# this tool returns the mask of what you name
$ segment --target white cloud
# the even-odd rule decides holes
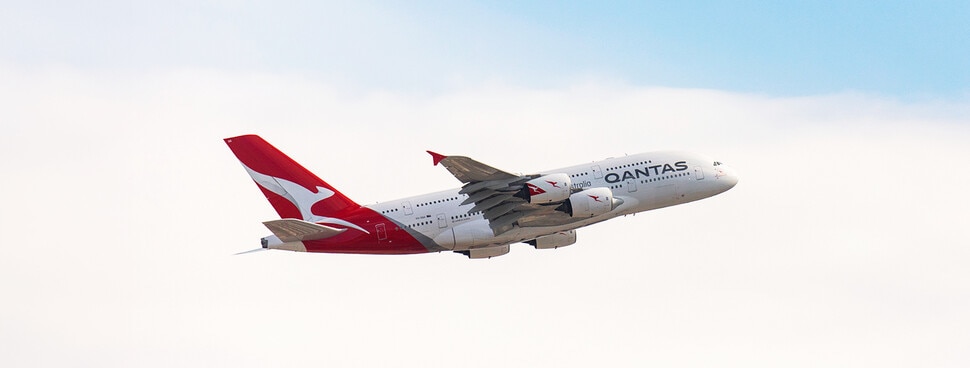
[[[540,365],[814,366],[838,364],[963,366],[967,364],[970,257],[961,233],[969,200],[965,193],[968,128],[968,102],[907,102],[853,94],[782,98],[715,91],[636,87],[594,82],[541,90],[494,84],[428,96],[342,90],[304,80],[300,76],[186,70],[148,74],[95,74],[68,69],[16,69],[0,68],[3,132],[0,138],[4,183],[0,213],[7,247],[0,261],[0,287],[8,301],[0,306],[0,360],[19,366],[59,366],[65,363],[120,366],[223,365],[449,366]],[[469,155],[510,171],[540,170],[627,153],[670,148],[703,152],[735,166],[743,176],[737,188],[712,199],[623,218],[581,230],[577,245],[549,252],[516,245],[510,255],[482,262],[446,254],[393,257],[264,253],[234,257],[230,254],[254,247],[265,232],[258,222],[275,216],[220,139],[242,133],[259,133],[358,201],[369,203],[457,185],[444,169],[432,167],[424,149]]]

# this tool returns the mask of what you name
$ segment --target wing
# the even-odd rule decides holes
[[[433,158],[436,167],[439,163],[447,169],[460,181],[466,184],[474,182],[478,182],[502,180],[516,179],[521,178],[517,175],[511,174],[484,164],[467,157],[461,156],[446,156],[431,151],[427,151]]]
[[[550,207],[528,203],[529,191],[525,185],[528,181],[538,177],[538,175],[517,175],[506,172],[463,156],[446,156],[430,151],[426,151],[432,155],[435,165],[441,164],[459,180],[464,184],[459,194],[469,195],[460,205],[474,204],[469,213],[481,212],[488,221],[495,236],[511,229],[514,223],[524,217],[538,212],[553,211]]]
[[[267,228],[283,242],[307,241],[328,238],[337,235],[346,230],[331,227],[296,219],[280,219],[278,220],[267,221],[263,223]]]

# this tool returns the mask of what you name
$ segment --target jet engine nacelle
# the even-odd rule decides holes
[[[567,199],[570,194],[571,180],[568,174],[560,173],[547,175],[526,182],[524,186],[517,196],[526,200],[530,203],[537,204],[545,204],[563,201]]]
[[[614,197],[611,189],[601,187],[597,188],[592,188],[570,195],[568,200],[555,209],[566,213],[575,218],[589,218],[604,214],[614,209],[624,202],[623,200]]]
[[[570,245],[576,243],[576,234],[575,230],[569,230],[567,231],[561,232],[539,237],[526,243],[531,245],[538,249],[552,249]]]

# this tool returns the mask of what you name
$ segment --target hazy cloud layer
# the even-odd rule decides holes
[[[49,68],[31,69],[0,67],[3,190],[0,217],[6,239],[0,263],[0,288],[6,296],[0,307],[0,360],[14,366],[326,365],[331,366],[588,366],[592,365],[733,366],[965,366],[969,363],[970,255],[963,232],[970,200],[966,194],[970,102],[964,101],[905,103],[869,95],[849,94],[783,98],[705,90],[636,87],[593,81],[556,89],[535,89],[503,84],[481,85],[429,96],[343,90],[292,75],[186,69],[168,72],[119,74]],[[263,221],[276,216],[220,139],[244,133],[260,134],[358,202],[371,203],[455,186],[459,184],[424,153],[425,149],[470,156],[510,171],[528,172],[647,150],[682,149],[705,153],[739,169],[741,183],[729,192],[704,201],[623,218],[580,230],[577,245],[543,252],[518,244],[508,256],[474,262],[453,254],[384,257],[266,252],[237,257],[230,254],[257,247]]]

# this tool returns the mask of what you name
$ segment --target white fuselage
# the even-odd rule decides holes
[[[469,213],[474,204],[460,205],[468,196],[459,193],[459,188],[385,202],[367,206],[414,235],[431,240],[445,250],[462,250],[521,242],[581,227],[620,216],[695,201],[721,193],[733,187],[738,179],[732,169],[704,156],[685,152],[663,151],[631,155],[558,169],[542,171],[540,175],[564,173],[570,175],[573,191],[595,188],[609,188],[622,203],[607,213],[588,218],[572,219],[563,213],[559,220],[543,216],[531,222],[526,219],[510,230],[494,235],[482,213]]]

